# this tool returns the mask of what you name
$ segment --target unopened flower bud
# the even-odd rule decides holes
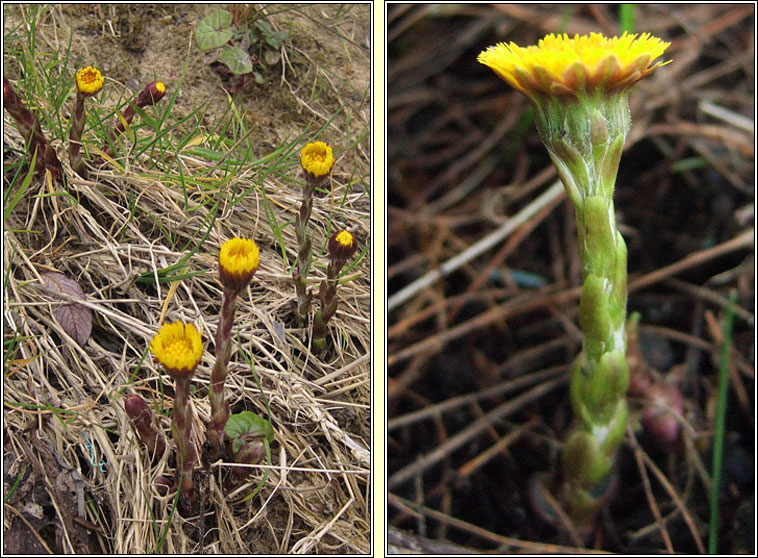
[[[336,261],[348,261],[353,255],[357,247],[356,245],[354,236],[347,230],[342,230],[333,234],[329,239],[327,247],[330,258]]]

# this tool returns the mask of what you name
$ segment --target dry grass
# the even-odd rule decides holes
[[[27,524],[15,523],[17,543],[48,545],[62,553],[367,553],[370,535],[370,195],[361,182],[370,180],[367,140],[348,146],[344,112],[332,121],[331,141],[338,155],[330,193],[316,197],[310,227],[314,248],[313,285],[325,276],[324,245],[335,227],[351,229],[364,251],[337,291],[341,304],[330,324],[326,352],[311,354],[309,328],[292,320],[294,288],[289,267],[297,251],[293,223],[301,201],[297,146],[269,166],[244,168],[230,178],[224,165],[182,152],[157,164],[146,155],[128,160],[124,171],[106,165],[83,181],[73,173],[58,146],[67,179],[62,183],[35,183],[4,224],[4,322],[6,349],[4,392],[4,452],[7,478],[20,479],[9,505],[26,512]],[[155,479],[174,474],[173,444],[155,464],[138,440],[123,407],[124,396],[137,392],[159,409],[159,426],[169,437],[174,388],[146,350],[161,321],[193,321],[203,332],[206,351],[192,383],[193,437],[199,449],[209,417],[207,390],[221,300],[217,269],[218,247],[231,236],[252,236],[261,248],[261,265],[250,288],[239,297],[233,335],[252,356],[263,395],[236,345],[233,349],[225,393],[233,413],[247,409],[267,417],[263,396],[268,400],[275,434],[270,465],[253,466],[247,481],[231,493],[220,488],[233,464],[219,462],[197,473],[206,496],[205,515],[184,518],[174,512],[174,494],[160,495]],[[53,269],[75,279],[86,294],[86,306],[92,310],[94,327],[87,345],[80,347],[52,316],[56,298],[40,287],[40,274]],[[279,85],[301,110],[291,121],[300,127],[334,113],[345,84],[327,72],[322,74],[323,97],[314,100],[291,73]],[[158,272],[190,255],[175,286],[158,281]],[[23,141],[6,115],[4,134],[5,146],[23,150]],[[30,497],[47,509],[54,508],[54,520],[28,515]],[[353,114],[352,131],[370,125],[363,112]],[[266,469],[269,475],[257,497],[239,502],[261,483]],[[368,54],[346,42],[341,47],[358,59]],[[203,180],[183,182],[180,177],[201,176]]]

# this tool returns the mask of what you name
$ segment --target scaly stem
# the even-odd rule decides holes
[[[573,410],[581,422],[565,442],[563,465],[568,513],[580,528],[588,526],[601,503],[610,478],[616,451],[625,433],[627,416],[626,391],[629,376],[626,355],[625,325],[627,294],[627,253],[624,241],[616,227],[613,200],[617,170],[630,122],[627,94],[622,91],[612,95],[600,93],[586,95],[574,100],[547,98],[537,106],[536,118],[537,128],[576,209],[579,253],[584,279],[579,314],[583,337],[583,349],[574,366],[571,378],[571,399]]]
[[[302,321],[306,319],[310,306],[310,295],[307,291],[307,284],[306,280],[309,268],[309,263],[311,252],[311,241],[307,233],[308,223],[311,216],[315,186],[313,182],[306,180],[303,189],[303,201],[296,222],[296,231],[298,250],[296,265],[293,274],[297,297],[296,310],[297,319]]]
[[[84,105],[84,100],[86,96],[79,91],[77,91],[72,118],[69,140],[70,140],[69,149],[70,163],[73,170],[83,178],[86,178],[86,173],[84,160],[81,154],[81,139],[85,122]]]
[[[570,436],[566,443],[563,459],[564,472],[568,488],[569,512],[577,523],[586,524],[595,512],[602,498],[604,485],[611,472],[616,451],[625,433],[627,414],[625,394],[628,382],[624,328],[627,293],[626,288],[626,246],[615,225],[612,201],[604,196],[589,196],[577,211],[580,253],[584,271],[584,284],[580,301],[580,321],[584,336],[582,353],[574,366],[571,379],[571,400],[574,411],[583,423]]]
[[[196,451],[190,440],[190,430],[192,418],[192,411],[189,404],[190,381],[191,377],[187,375],[176,375],[175,380],[175,398],[172,425],[172,433],[178,449],[178,462],[177,467],[181,472],[181,482],[180,489],[183,501],[190,506],[195,503],[195,495],[193,481],[193,470],[196,459]]]
[[[327,332],[327,324],[336,311],[337,307],[337,297],[336,295],[339,272],[344,263],[341,261],[333,261],[329,263],[327,270],[327,278],[321,282],[319,292],[320,310],[315,313],[314,318],[312,334],[312,345],[314,352],[321,352],[325,346],[325,339]]]
[[[225,288],[219,325],[215,343],[216,359],[211,374],[211,381],[209,391],[209,398],[211,406],[211,421],[207,428],[206,437],[215,452],[215,457],[219,457],[223,448],[224,434],[224,429],[230,415],[229,403],[224,398],[224,386],[228,373],[227,368],[231,352],[231,330],[234,319],[237,293]]]

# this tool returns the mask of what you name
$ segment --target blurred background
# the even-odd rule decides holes
[[[592,546],[618,552],[702,552],[708,543],[708,500],[719,354],[729,292],[737,299],[729,365],[729,393],[719,531],[721,552],[754,552],[754,299],[754,211],[755,5],[749,4],[610,5],[606,4],[414,5],[388,5],[388,433],[387,446],[390,540],[399,550],[414,544],[431,552],[489,551],[554,552],[575,545],[554,525],[540,518],[533,473],[554,470],[573,419],[567,392],[568,368],[582,346],[577,314],[581,282],[573,208],[564,195],[549,192],[558,177],[536,132],[529,102],[475,59],[482,50],[501,41],[530,46],[549,33],[619,35],[622,28],[652,34],[672,43],[662,59],[674,61],[638,83],[630,95],[632,125],[617,179],[615,198],[617,222],[629,248],[629,312],[640,312],[639,367],[658,389],[630,398],[632,428],[618,455],[620,487],[597,528]],[[679,418],[668,440],[649,417],[654,407],[674,406]],[[523,215],[517,226],[484,251],[475,247]],[[418,280],[444,266],[445,275],[419,286]],[[473,254],[460,266],[453,262],[462,255]]]

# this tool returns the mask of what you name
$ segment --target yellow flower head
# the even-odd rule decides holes
[[[238,293],[248,285],[258,268],[259,262],[259,249],[252,239],[232,238],[223,244],[219,253],[219,271],[221,281],[225,288]]]
[[[625,32],[621,37],[606,38],[601,34],[593,33],[588,36],[548,35],[539,41],[538,46],[520,47],[513,43],[501,43],[482,52],[478,57],[479,62],[488,66],[512,86],[529,97],[546,95],[573,96],[592,92],[596,87],[609,92],[627,88],[659,67],[669,63],[659,62],[651,65],[654,60],[662,55],[671,44],[647,33],[630,35]]]
[[[156,358],[164,367],[170,376],[180,376],[192,373],[202,357],[203,351],[202,337],[193,324],[180,322],[164,324],[153,338],[149,348]]]
[[[332,259],[342,261],[347,261],[354,253],[357,247],[356,245],[354,236],[347,230],[341,230],[332,235],[329,240],[327,248],[329,254]]]
[[[307,177],[318,179],[328,174],[331,170],[334,163],[334,158],[332,152],[332,148],[324,142],[318,141],[317,142],[309,143],[304,146],[301,152],[301,165]]]
[[[100,91],[104,84],[104,79],[99,70],[91,66],[89,66],[79,70],[76,74],[76,83],[78,91],[87,95],[94,95]]]

